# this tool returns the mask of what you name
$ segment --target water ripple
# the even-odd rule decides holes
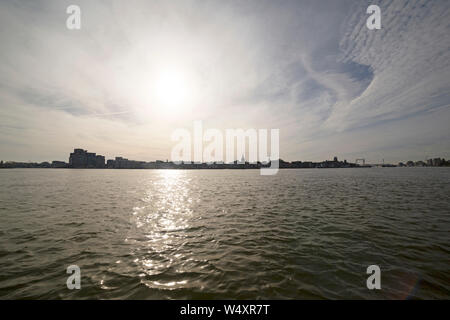
[[[2,170],[0,181],[0,297],[6,299],[25,298],[48,299],[217,299],[337,299],[341,298],[360,299],[447,299],[450,292],[449,204],[450,170],[443,168],[385,168],[362,170],[282,170],[274,177],[263,177],[255,170],[170,171],[164,170]],[[367,265],[378,264],[382,270],[382,291],[369,291],[365,286]],[[65,287],[66,267],[72,264],[79,265],[82,271],[82,289],[70,291]]]

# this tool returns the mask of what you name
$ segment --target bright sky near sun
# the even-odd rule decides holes
[[[285,160],[325,160],[337,156],[342,159],[366,158],[369,162],[423,160],[429,157],[450,157],[450,25],[450,4],[447,0],[379,1],[276,1],[264,0],[242,1],[76,1],[82,12],[80,30],[68,30],[66,8],[74,1],[1,1],[0,9],[0,159],[23,161],[66,160],[70,151],[77,146],[110,157],[121,156],[138,160],[167,159],[174,144],[169,138],[176,128],[192,129],[193,120],[202,120],[205,128],[280,129],[280,155]],[[382,26],[381,30],[367,30],[367,6],[376,3],[381,8]]]

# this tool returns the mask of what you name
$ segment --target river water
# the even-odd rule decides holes
[[[0,170],[0,298],[5,299],[401,299],[411,298],[432,299],[449,299],[450,292],[450,168],[371,168],[367,169],[286,169],[273,176],[260,176],[258,170],[114,170],[16,169]],[[381,290],[369,290],[366,285],[368,265],[378,265],[381,270]],[[81,269],[81,290],[68,290],[66,268],[75,264]]]

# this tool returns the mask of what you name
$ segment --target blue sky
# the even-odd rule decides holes
[[[280,128],[280,155],[285,160],[323,160],[337,156],[342,159],[366,158],[368,162],[419,160],[438,156],[450,158],[450,3],[446,1],[259,1],[0,1],[0,159],[25,161],[66,160],[72,148],[81,147],[111,157],[118,155],[140,160],[167,159],[174,144],[169,138],[176,128],[192,129],[193,120],[202,120],[204,128]],[[72,3],[81,7],[81,30],[68,30],[66,9]],[[381,7],[381,30],[368,30],[366,9],[372,3]],[[169,106],[177,96],[176,107]]]

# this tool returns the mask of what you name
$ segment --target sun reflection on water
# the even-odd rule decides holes
[[[186,242],[186,232],[189,228],[194,212],[192,208],[193,200],[193,193],[190,185],[191,179],[188,172],[172,170],[161,170],[155,178],[150,182],[145,196],[141,200],[141,205],[134,208],[132,217],[134,226],[134,233],[127,241],[134,241],[132,253],[135,257],[134,262],[138,268],[142,283],[148,287],[173,290],[187,284],[187,279],[171,279],[173,265],[182,265],[187,258],[180,250]]]

